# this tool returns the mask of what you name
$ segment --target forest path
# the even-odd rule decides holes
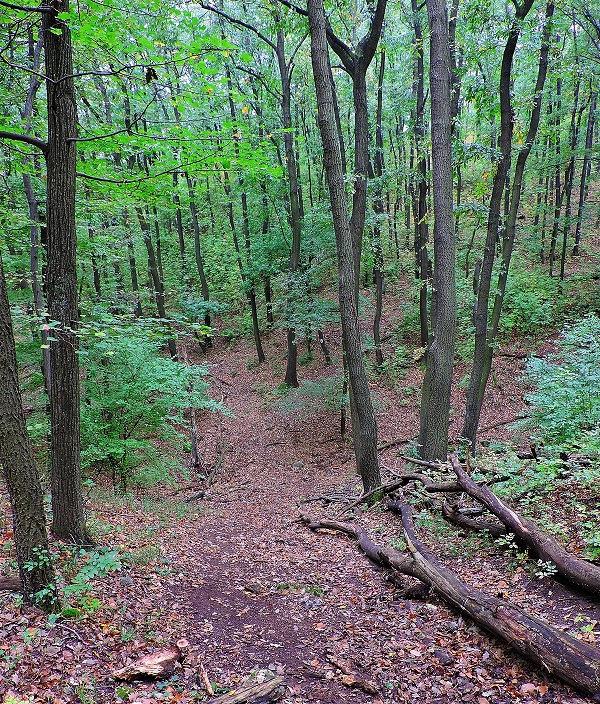
[[[335,490],[358,494],[361,488],[354,473],[352,448],[340,440],[337,414],[328,411],[282,414],[276,407],[276,390],[283,373],[283,361],[253,367],[250,348],[243,346],[235,354],[209,353],[214,393],[234,414],[233,418],[214,415],[199,420],[200,448],[207,467],[222,459],[211,500],[204,503],[205,512],[187,535],[188,550],[176,557],[181,579],[170,587],[187,621],[185,632],[213,680],[231,688],[251,673],[266,669],[283,676],[289,689],[284,704],[331,704],[345,702],[505,703],[546,701],[583,702],[552,680],[549,700],[545,676],[449,610],[433,596],[413,602],[382,578],[382,571],[369,564],[349,539],[335,534],[315,535],[296,522],[299,500]],[[379,412],[384,440],[401,432],[410,438],[418,431],[415,403],[391,405],[380,391]],[[468,550],[454,549],[454,569],[466,570],[472,584],[493,589],[507,577]],[[384,513],[372,512],[360,520],[377,540],[390,543],[401,534],[397,520]],[[318,363],[303,371],[306,379],[329,371]],[[523,574],[516,591],[526,596],[531,586]],[[510,404],[497,406],[492,419],[498,421],[498,410],[513,413]],[[307,503],[306,510],[322,515],[321,504]],[[490,393],[503,393],[502,378]],[[515,374],[507,369],[507,378],[514,382]],[[392,464],[395,449],[388,452]]]

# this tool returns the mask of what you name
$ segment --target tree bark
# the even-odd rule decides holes
[[[516,16],[511,26],[503,54],[500,77],[500,101],[501,123],[500,135],[498,140],[501,157],[496,167],[489,207],[486,238],[474,315],[475,337],[475,346],[472,370],[467,394],[464,424],[462,435],[469,440],[474,450],[477,428],[487,382],[486,367],[488,340],[487,334],[490,296],[496,245],[500,224],[500,213],[506,178],[510,168],[514,121],[511,96],[512,64],[520,34],[521,23],[531,8],[534,0],[526,0],[516,8]]]
[[[77,329],[78,325],[78,300],[76,254],[75,196],[77,116],[74,86],[71,37],[69,27],[56,15],[69,10],[67,1],[50,0],[51,12],[44,12],[42,18],[42,32],[44,39],[48,126],[48,141],[46,153],[47,177],[46,209],[48,248],[46,285],[49,318],[58,325],[53,330],[55,340],[50,347],[51,385],[50,401],[51,415],[51,468],[53,531],[58,538],[78,544],[91,544],[85,525],[81,484],[80,448],[80,396]]]
[[[27,603],[36,603],[49,612],[58,606],[53,564],[50,557],[43,502],[43,495],[33,453],[27,432],[21,397],[11,317],[1,256],[0,257],[0,465],[8,488],[12,512],[14,537],[20,578],[23,588],[24,597]]]
[[[419,440],[422,458],[428,460],[445,459],[447,455],[450,402],[456,331],[456,287],[455,276],[456,262],[453,208],[452,148],[451,137],[452,116],[451,103],[451,71],[447,11],[444,0],[427,0],[427,4],[430,32],[430,71],[434,230],[434,257],[431,340],[428,345],[425,377],[423,383]]]
[[[318,108],[318,121],[323,147],[323,157],[327,178],[337,247],[339,276],[338,287],[344,346],[348,368],[351,394],[354,400],[351,407],[357,468],[367,492],[381,484],[377,455],[377,427],[370,395],[362,351],[357,311],[355,303],[355,272],[351,233],[347,210],[347,203],[338,136],[336,129],[330,66],[326,34],[326,22],[322,0],[308,0],[308,9],[311,38],[311,56]]]

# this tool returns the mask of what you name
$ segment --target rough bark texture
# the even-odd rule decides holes
[[[441,0],[428,0],[427,5],[430,30],[430,71],[431,117],[434,224],[434,280],[433,284],[431,337],[427,352],[427,364],[422,393],[419,442],[423,459],[430,460],[445,459],[447,455],[451,384],[454,358],[456,321],[455,242],[453,219],[453,192],[451,126],[451,69],[446,4]]]
[[[0,258],[0,466],[8,488],[13,516],[13,530],[20,576],[25,600],[31,604],[36,593],[47,590],[43,598],[38,599],[38,604],[49,610],[53,608],[56,601],[55,579],[52,564],[49,559],[48,546],[42,491],[27,431],[19,385],[18,372],[11,318],[1,257]],[[33,565],[33,569],[25,568],[26,563]]]
[[[347,213],[347,203],[338,136],[336,128],[330,65],[326,35],[326,22],[322,0],[309,0],[308,7],[311,41],[311,53],[318,108],[318,121],[323,147],[323,159],[327,177],[338,255],[339,282],[338,286],[344,345],[350,384],[351,396],[353,401],[351,405],[355,453],[358,471],[366,491],[373,489],[381,484],[377,455],[377,428],[367,380],[361,346],[360,332],[354,295],[355,289],[355,273],[350,226]]]
[[[72,49],[69,27],[55,15],[69,10],[67,2],[50,3],[55,11],[43,13],[42,32],[44,37],[48,125],[48,139],[46,155],[47,173],[47,191],[46,206],[48,249],[46,285],[49,317],[58,326],[52,331],[56,340],[50,345],[51,385],[50,401],[51,413],[51,446],[53,531],[58,538],[79,544],[91,543],[85,525],[81,484],[80,451],[80,400],[77,327],[78,323],[78,294],[77,285],[75,207],[76,155],[77,114],[73,79],[68,77],[73,74]]]
[[[538,666],[553,674],[585,694],[597,695],[600,691],[600,651],[586,643],[579,641],[542,620],[531,616],[506,600],[492,597],[480,591],[474,590],[462,582],[451,572],[440,565],[437,561],[415,537],[410,510],[397,502],[392,502],[389,508],[401,512],[404,535],[411,557],[390,548],[381,548],[371,541],[364,529],[357,525],[329,520],[316,521],[307,516],[301,518],[313,531],[322,528],[341,531],[354,537],[365,554],[376,563],[416,578],[429,586],[447,603],[461,613],[470,617],[475,623],[505,642]]]

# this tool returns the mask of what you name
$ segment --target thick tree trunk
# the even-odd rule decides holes
[[[70,31],[65,22],[57,17],[58,12],[68,12],[68,1],[50,3],[54,12],[43,12],[42,29],[44,40],[48,125],[46,210],[48,247],[46,286],[49,318],[58,324],[52,333],[56,339],[50,346],[51,386],[50,400],[51,414],[51,468],[53,531],[58,538],[78,544],[91,543],[85,524],[81,483],[80,448],[80,397],[77,330],[78,324],[78,302],[76,256],[75,200],[77,117],[73,75],[72,51]]]
[[[453,189],[451,127],[452,122],[451,105],[451,73],[447,13],[444,0],[427,0],[427,6],[430,30],[430,74],[434,225],[434,287],[432,301],[432,332],[427,351],[427,364],[422,393],[419,440],[421,456],[426,460],[445,459],[447,454],[450,401],[456,330],[456,291],[455,274],[456,262],[453,214]]]
[[[25,600],[29,603],[35,603],[47,610],[54,610],[58,606],[53,565],[49,554],[42,491],[29,438],[27,432],[20,391],[11,317],[1,256],[0,257],[0,464],[9,493],[13,517],[13,528],[19,571]],[[25,567],[28,562],[33,568]]]
[[[381,484],[377,455],[377,427],[369,390],[361,344],[359,324],[354,295],[355,289],[355,273],[351,234],[347,211],[347,203],[338,136],[336,128],[330,65],[326,35],[326,22],[322,0],[308,0],[308,7],[311,42],[311,55],[318,107],[318,121],[323,147],[323,157],[327,178],[338,254],[339,284],[338,288],[345,354],[348,367],[350,389],[354,402],[352,406],[353,413],[354,446],[358,472],[362,479],[365,490],[370,490]]]

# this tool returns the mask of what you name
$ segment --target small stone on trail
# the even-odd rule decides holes
[[[438,649],[433,652],[433,656],[440,662],[440,664],[445,666],[450,665],[454,663],[454,659],[448,652],[444,650]]]

